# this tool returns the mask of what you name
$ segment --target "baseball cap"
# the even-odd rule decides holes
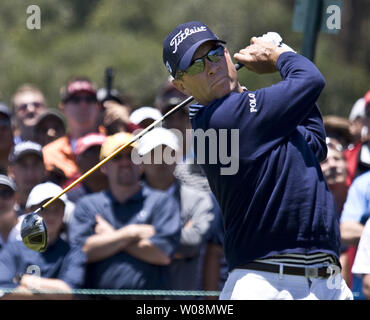
[[[138,149],[138,154],[142,156],[148,153],[158,146],[161,145],[165,145],[176,151],[180,150],[179,149],[179,144],[177,136],[169,129],[161,128],[154,128],[141,138],[138,142],[137,151]]]
[[[12,163],[16,162],[25,155],[28,154],[34,154],[38,156],[43,160],[42,146],[40,144],[30,141],[24,141],[26,142],[21,142],[15,145],[12,152],[9,157],[9,161]]]
[[[156,97],[155,102],[155,106],[164,114],[169,111],[170,108],[177,105],[185,100],[185,99],[189,97],[187,96],[180,91],[174,86],[170,80],[168,80],[162,89]]]
[[[16,191],[16,185],[14,181],[7,176],[2,174],[0,174],[0,185],[4,185],[9,187],[10,188],[14,191]]]
[[[103,134],[95,133],[90,133],[78,139],[76,143],[75,155],[79,155],[83,153],[88,149],[93,146],[101,146],[107,137]]]
[[[61,92],[61,98],[63,102],[64,102],[74,95],[81,93],[86,93],[92,95],[96,97],[97,92],[95,87],[93,85],[89,80],[82,79],[80,80],[76,80],[69,82],[66,86],[62,87]]]
[[[193,55],[200,45],[207,41],[214,40],[223,43],[227,43],[224,41],[219,39],[204,23],[197,21],[191,21],[177,26],[165,39],[163,45],[163,61],[170,74],[175,77],[177,69],[183,71],[188,68],[191,63]]]
[[[155,121],[161,118],[162,116],[161,112],[157,109],[149,106],[144,106],[139,108],[132,112],[129,118],[131,122],[137,125],[141,123],[143,120],[148,119],[152,119]]]
[[[57,112],[53,110],[48,110],[40,114],[38,118],[37,117],[37,122],[35,126],[36,127],[45,119],[52,118],[57,119],[64,127],[65,125],[65,123],[63,118],[60,113]]]
[[[60,186],[54,183],[50,182],[46,182],[37,185],[32,189],[27,199],[26,205],[26,209],[28,209],[32,207],[33,206],[37,206],[41,204],[41,203],[54,197],[62,192],[63,190]],[[59,197],[60,200],[66,205],[67,205],[69,201],[68,201],[67,197],[64,193],[63,195]]]
[[[359,98],[355,103],[352,108],[349,116],[349,120],[352,121],[356,120],[358,118],[363,118],[365,115],[365,99],[363,98]]]
[[[100,153],[100,160],[102,160],[107,157],[115,151],[115,150],[129,142],[134,136],[132,134],[125,132],[119,132],[115,134],[107,137],[102,145]],[[129,147],[134,148],[137,146],[137,142],[133,142]]]
[[[353,138],[350,132],[349,127],[349,120],[345,118],[334,115],[328,115],[323,117],[323,120],[326,133],[327,137],[334,138],[338,140],[341,144],[346,145],[350,144],[352,142]]]

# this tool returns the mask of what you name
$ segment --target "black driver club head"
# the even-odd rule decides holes
[[[34,212],[33,212],[26,215],[22,222],[21,227],[21,234],[22,240],[26,247],[30,249],[35,251],[42,252],[46,250],[47,244],[47,229],[45,224],[41,216]]]

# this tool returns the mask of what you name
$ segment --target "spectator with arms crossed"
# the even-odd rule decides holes
[[[88,262],[86,286],[91,288],[108,289],[167,289],[169,284],[168,275],[168,266],[179,241],[180,233],[180,213],[178,203],[163,192],[151,190],[141,184],[140,179],[142,168],[131,161],[131,145],[112,159],[103,165],[102,169],[108,178],[109,189],[83,197],[76,205],[70,236],[72,243],[82,248],[87,255]],[[101,159],[105,158],[119,147],[132,139],[132,134],[122,132],[107,137],[101,148]]]

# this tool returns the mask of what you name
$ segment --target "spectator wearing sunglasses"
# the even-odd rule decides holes
[[[14,208],[16,200],[15,198],[16,186],[14,181],[7,176],[0,174],[0,250],[8,240],[15,239],[16,235],[15,227],[18,221],[18,217],[16,212]]]
[[[177,165],[174,173],[176,178],[189,187],[194,188],[200,191],[210,192],[209,184],[201,168],[194,160],[194,151],[191,143],[192,139],[192,135],[191,124],[189,118],[189,109],[187,105],[173,114],[167,117],[163,123],[163,127],[170,129],[176,129],[181,133],[182,143],[182,158]],[[154,104],[160,110],[162,114],[165,114],[178,104],[185,100],[188,96],[179,91],[172,83],[172,77],[170,77],[163,86],[157,95]]]
[[[11,99],[12,105],[14,110],[15,122],[14,140],[15,144],[16,144],[22,141],[28,141],[34,139],[34,127],[36,123],[39,116],[47,110],[47,104],[46,99],[44,95],[40,89],[34,85],[30,84],[24,84],[19,87],[13,95]]]
[[[46,168],[52,175],[62,173],[60,184],[63,186],[67,185],[80,176],[74,152],[76,147],[77,140],[81,137],[89,133],[98,132],[99,106],[96,94],[96,89],[93,84],[88,78],[82,77],[75,77],[68,81],[66,85],[62,87],[60,92],[61,96],[61,101],[59,107],[65,117],[68,130],[66,135],[46,145],[43,149]]]
[[[8,158],[14,143],[13,140],[13,134],[11,124],[11,112],[9,108],[4,104],[0,102],[0,174],[7,174],[8,166]]]

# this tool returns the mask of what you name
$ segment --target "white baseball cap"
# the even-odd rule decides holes
[[[364,118],[365,116],[365,99],[363,98],[359,98],[355,103],[352,108],[349,116],[349,120],[352,121],[356,120],[358,118]]]
[[[10,188],[14,191],[16,191],[16,185],[14,181],[12,179],[5,175],[1,174],[0,175],[0,185],[4,185]]]
[[[137,125],[146,119],[152,119],[155,121],[161,118],[162,116],[161,112],[157,109],[152,107],[146,106],[137,109],[131,113],[130,118],[129,118],[131,122]]]
[[[28,209],[32,207],[33,206],[39,205],[46,200],[48,200],[54,197],[63,191],[61,187],[54,183],[50,182],[46,182],[37,185],[32,189],[28,197],[26,204],[26,209]],[[60,200],[66,205],[67,205],[69,201],[68,201],[67,197],[64,193],[63,195],[59,197]]]
[[[177,152],[179,149],[179,143],[178,138],[171,130],[159,127],[160,128],[155,128],[150,131],[143,136],[138,142],[137,148],[138,154],[142,156],[148,153],[158,146],[161,145],[165,145],[169,147]]]

